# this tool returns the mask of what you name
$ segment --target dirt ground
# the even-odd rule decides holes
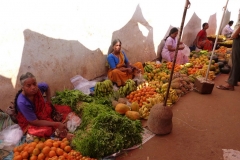
[[[223,159],[223,149],[232,149],[240,151],[240,86],[235,87],[235,91],[223,91],[216,88],[217,85],[224,84],[224,82],[229,76],[225,74],[220,74],[215,80],[215,85],[212,94],[201,94],[193,91],[182,97],[180,99],[173,107],[172,112],[173,110],[173,129],[170,134],[163,136],[156,135],[139,148],[123,154],[117,157],[116,160],[219,160]]]

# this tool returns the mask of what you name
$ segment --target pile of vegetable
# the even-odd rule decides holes
[[[74,132],[75,136],[72,142],[75,149],[80,152],[84,156],[89,156],[95,158],[99,158],[104,157],[128,148],[142,143],[142,135],[143,129],[140,121],[138,120],[133,121],[126,117],[119,114],[113,110],[111,105],[101,104],[94,102],[90,103],[82,103],[83,108],[82,117],[82,123],[75,133]]]
[[[88,102],[92,102],[93,100],[93,98],[91,96],[87,95],[82,92],[78,90],[69,90],[67,89],[63,91],[57,91],[55,97],[52,98],[52,102],[53,104],[66,105],[70,106],[72,109],[76,106],[79,101]]]

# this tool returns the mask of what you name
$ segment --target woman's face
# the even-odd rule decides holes
[[[177,38],[178,32],[178,31],[177,31],[173,33],[172,32],[171,37],[175,38],[176,36]]]
[[[120,52],[121,48],[121,44],[122,43],[118,42],[113,46],[113,51],[116,53]]]
[[[38,88],[37,83],[35,78],[27,78],[24,82],[22,89],[26,96],[29,96],[27,95],[31,96],[36,94],[38,90]]]

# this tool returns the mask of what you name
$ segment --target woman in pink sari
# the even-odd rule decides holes
[[[172,62],[174,60],[175,52],[175,51],[177,47],[177,38],[176,38],[178,34],[178,29],[174,27],[170,30],[169,35],[165,40],[165,44],[162,51],[161,55],[163,59],[164,59],[168,62]],[[184,64],[188,62],[188,56],[185,55],[183,51],[184,47],[183,43],[181,42],[180,41],[180,45],[178,49],[177,55],[176,64]]]

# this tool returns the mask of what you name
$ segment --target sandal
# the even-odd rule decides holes
[[[222,85],[218,85],[220,86],[215,87],[221,90],[227,90],[234,91],[234,87],[226,87]]]

